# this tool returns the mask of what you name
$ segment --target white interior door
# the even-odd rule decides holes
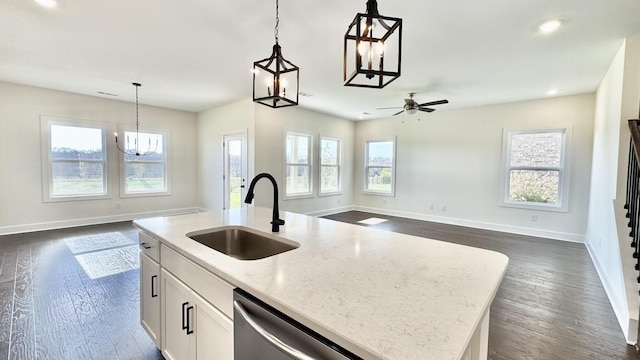
[[[224,197],[224,209],[230,209],[244,207],[244,198],[246,195],[247,185],[246,181],[247,173],[247,136],[245,132],[231,134],[225,135],[223,143],[224,169],[223,177]]]

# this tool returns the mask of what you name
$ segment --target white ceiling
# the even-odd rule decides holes
[[[280,42],[285,57],[300,67],[300,90],[313,96],[300,98],[300,106],[356,121],[363,112],[371,113],[366,118],[388,117],[394,110],[375,110],[380,107],[401,106],[408,92],[415,90],[418,103],[447,98],[451,104],[438,106],[441,110],[546,97],[547,89],[557,88],[560,95],[590,92],[596,89],[624,38],[640,32],[640,0],[536,0],[378,1],[380,14],[403,18],[402,76],[383,90],[342,87],[342,52],[344,32],[356,13],[365,11],[366,0],[280,0]],[[133,101],[136,93],[130,82],[141,82],[140,103],[196,112],[252,97],[252,63],[269,56],[274,43],[275,1],[239,0],[193,0],[171,1],[145,0],[59,0],[56,9],[45,9],[32,0],[5,0],[0,3],[0,80],[97,96],[99,92],[117,94],[116,100]],[[536,31],[540,22],[558,17],[565,22],[558,32],[544,36]]]

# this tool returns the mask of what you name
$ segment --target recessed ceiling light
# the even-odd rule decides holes
[[[55,0],[35,0],[38,4],[46,8],[52,8],[56,7],[57,3],[57,1]]]
[[[542,33],[547,34],[555,32],[561,26],[562,22],[562,21],[558,19],[554,19],[545,22],[540,25],[539,26],[539,31]]]
[[[558,92],[558,90],[554,88],[553,88],[551,89],[550,89],[546,91],[546,95],[551,96],[556,95]]]

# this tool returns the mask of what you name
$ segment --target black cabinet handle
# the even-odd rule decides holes
[[[150,246],[146,243],[141,243],[140,246],[141,246],[145,249],[149,249],[152,247]]]
[[[158,295],[154,285],[156,281],[157,281],[157,277],[158,277],[157,275],[153,275],[151,278],[151,297],[157,297]]]
[[[186,334],[189,335],[193,333],[194,332],[191,328],[191,318],[190,314],[194,307],[192,306],[191,306],[187,308],[187,323]]]
[[[185,307],[189,304],[188,302],[184,302],[182,305],[182,328],[183,330],[187,329],[188,325],[185,321],[186,320],[188,321],[185,316],[186,312]]]

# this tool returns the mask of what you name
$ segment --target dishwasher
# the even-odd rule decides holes
[[[234,321],[234,360],[287,360],[291,359],[302,360],[323,360],[344,359],[361,360],[363,359],[327,339],[283,313],[272,307],[240,288],[236,288],[233,295]]]

